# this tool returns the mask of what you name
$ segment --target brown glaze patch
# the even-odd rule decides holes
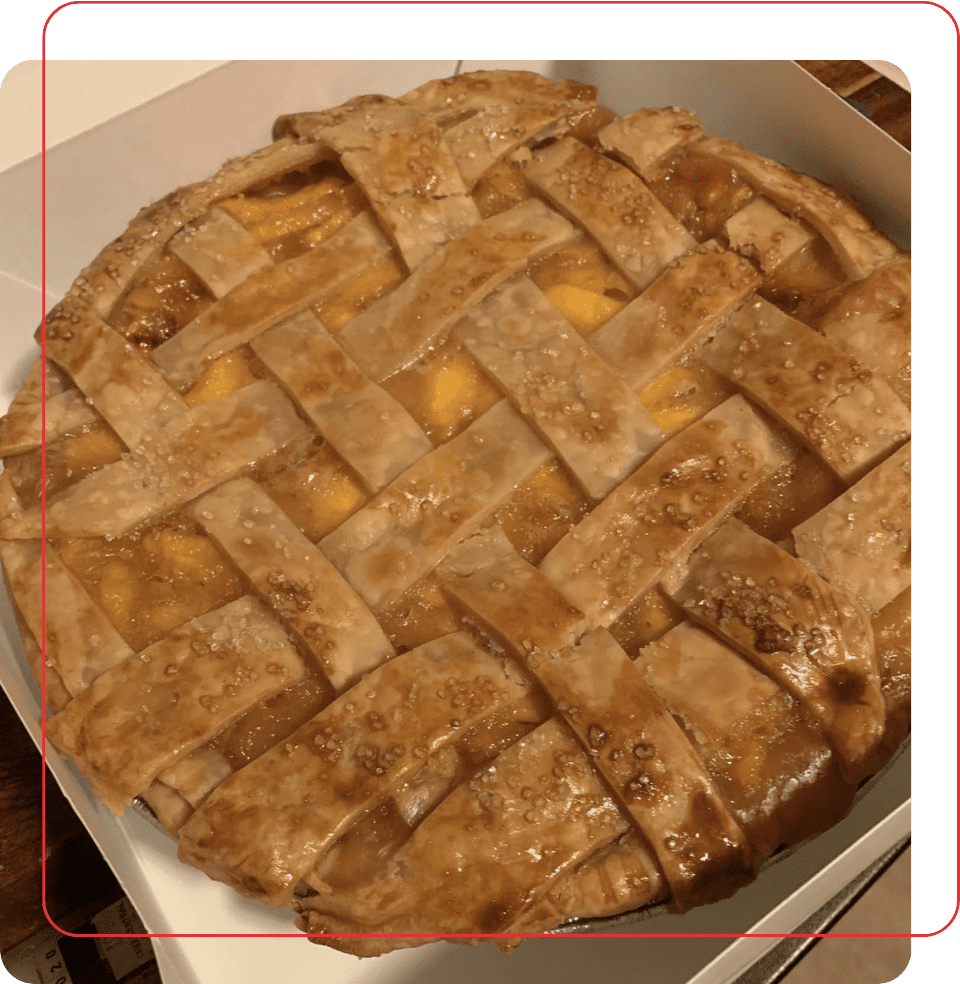
[[[701,791],[694,794],[690,808],[695,827],[704,832],[714,832],[722,836],[723,828],[722,819],[714,802]]]
[[[860,675],[843,667],[839,667],[828,671],[827,678],[830,688],[831,697],[838,703],[846,705],[862,704],[866,684],[866,680]]]
[[[563,536],[586,515],[590,507],[589,499],[555,458],[539,470],[532,478],[512,492],[494,514],[494,522],[501,526],[515,548],[529,563],[538,564]]]
[[[110,324],[144,351],[149,351],[172,336],[214,302],[214,298],[195,273],[181,260],[172,254],[164,254],[159,260],[144,269],[121,300],[109,320]]]
[[[724,225],[729,218],[752,200],[754,193],[733,167],[719,160],[687,156],[683,151],[664,161],[649,183],[655,194],[677,219],[702,243],[723,233]]]
[[[632,300],[637,294],[637,290],[616,268],[592,238],[585,237],[554,252],[530,265],[527,272],[535,284],[543,291],[564,284],[622,301]]]
[[[502,161],[487,171],[476,184],[471,194],[480,214],[481,218],[485,219],[511,208],[530,196],[530,191],[521,173],[508,161]]]
[[[496,933],[508,926],[514,915],[521,906],[522,900],[514,898],[510,899],[501,897],[491,902],[480,914],[478,920],[478,928],[481,933]]]
[[[409,589],[396,601],[377,613],[378,620],[397,651],[404,652],[447,633],[455,631],[461,626],[440,587],[436,575],[432,573]]]
[[[610,627],[610,633],[633,659],[641,648],[661,637],[668,631],[683,620],[682,609],[657,586],[640,596]]]
[[[802,446],[779,425],[773,425],[777,435],[790,447],[792,459],[771,475],[760,481],[747,497],[735,516],[756,532],[775,542],[787,540],[794,528],[831,502],[846,490],[846,486],[822,460],[819,456]]]
[[[210,746],[221,752],[234,769],[241,768],[287,737],[326,706],[333,697],[333,691],[328,682],[315,670],[302,679],[244,715],[212,741]],[[308,653],[304,663],[309,667],[312,661]]]
[[[822,237],[816,234],[816,238],[782,263],[766,280],[760,291],[761,295],[791,315],[810,325],[834,301],[837,289],[847,280],[832,250]]]
[[[291,443],[258,462],[252,476],[312,542],[316,542],[335,529],[366,502],[369,496],[361,481],[330,445],[316,435]]]

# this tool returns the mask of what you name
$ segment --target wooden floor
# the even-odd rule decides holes
[[[869,66],[860,61],[797,61],[799,65],[909,150],[911,146],[911,94]]]
[[[47,926],[41,899],[41,757],[5,694],[0,690],[0,796],[0,955]],[[120,889],[105,860],[52,777],[48,773],[46,824],[47,912],[56,921],[87,903]]]

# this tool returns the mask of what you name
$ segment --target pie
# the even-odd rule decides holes
[[[516,936],[664,902],[674,912],[731,896],[778,851],[827,829],[848,811],[859,784],[886,764],[909,730],[910,260],[837,191],[704,131],[689,111],[648,108],[617,118],[587,85],[495,70],[430,82],[401,98],[363,96],[335,109],[280,117],[271,144],[144,209],[80,276],[45,321],[45,349],[0,425],[0,555],[34,675],[45,675],[48,738],[78,765],[111,811],[144,802],[178,841],[180,858],[249,897],[292,910],[310,938],[365,956],[443,936],[515,945]]]

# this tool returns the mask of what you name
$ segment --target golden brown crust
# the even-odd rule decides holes
[[[897,247],[880,233],[850,202],[819,180],[796,172],[780,163],[750,152],[737,143],[712,137],[705,137],[689,147],[692,154],[714,157],[732,165],[756,188],[789,214],[799,214],[823,235],[833,248],[840,263],[852,278],[860,279],[897,254]]]
[[[107,316],[137,272],[158,255],[174,234],[203,214],[214,204],[239,193],[257,182],[267,181],[288,171],[309,166],[329,155],[325,149],[311,144],[299,144],[286,137],[245,157],[230,160],[214,175],[203,181],[175,190],[142,210],[119,238],[102,250],[74,281],[70,293],[87,303],[98,315]]]
[[[816,181],[712,136],[685,110],[642,110],[618,120],[597,104],[594,87],[501,70],[430,82],[400,98],[373,96],[276,120],[273,143],[150,205],[86,268],[47,319],[48,391],[42,395],[39,359],[0,428],[0,551],[34,674],[45,657],[52,739],[82,766],[113,810],[140,794],[180,841],[180,857],[247,895],[294,908],[303,931],[344,951],[368,956],[450,935],[475,945],[488,933],[542,932],[569,918],[610,915],[658,900],[678,911],[731,894],[779,844],[805,838],[843,815],[859,778],[882,765],[909,729],[908,599],[907,513],[880,514],[853,480],[896,472],[909,431],[909,262],[847,201]],[[896,577],[876,580],[837,560],[850,536],[825,536],[815,559],[804,534],[841,510],[869,540],[869,525],[896,526]],[[41,410],[47,415],[48,633],[40,653]],[[748,526],[794,531],[798,557]],[[407,938],[351,939],[355,932],[406,932]]]

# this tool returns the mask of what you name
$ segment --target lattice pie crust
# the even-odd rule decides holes
[[[666,901],[674,912],[731,895],[778,849],[820,832],[848,811],[857,784],[881,767],[909,730],[909,260],[833,189],[704,132],[682,109],[644,110],[619,118],[597,104],[591,86],[493,71],[428,83],[399,99],[374,96],[276,121],[274,143],[149,206],[92,262],[46,319],[46,373],[39,359],[0,426],[0,552],[34,674],[45,666],[48,738],[82,770],[115,813],[141,797],[178,839],[181,860],[272,906],[293,906],[298,927],[352,953],[370,954],[425,941],[348,934],[520,934]],[[46,526],[41,525],[41,413],[46,435]]]

